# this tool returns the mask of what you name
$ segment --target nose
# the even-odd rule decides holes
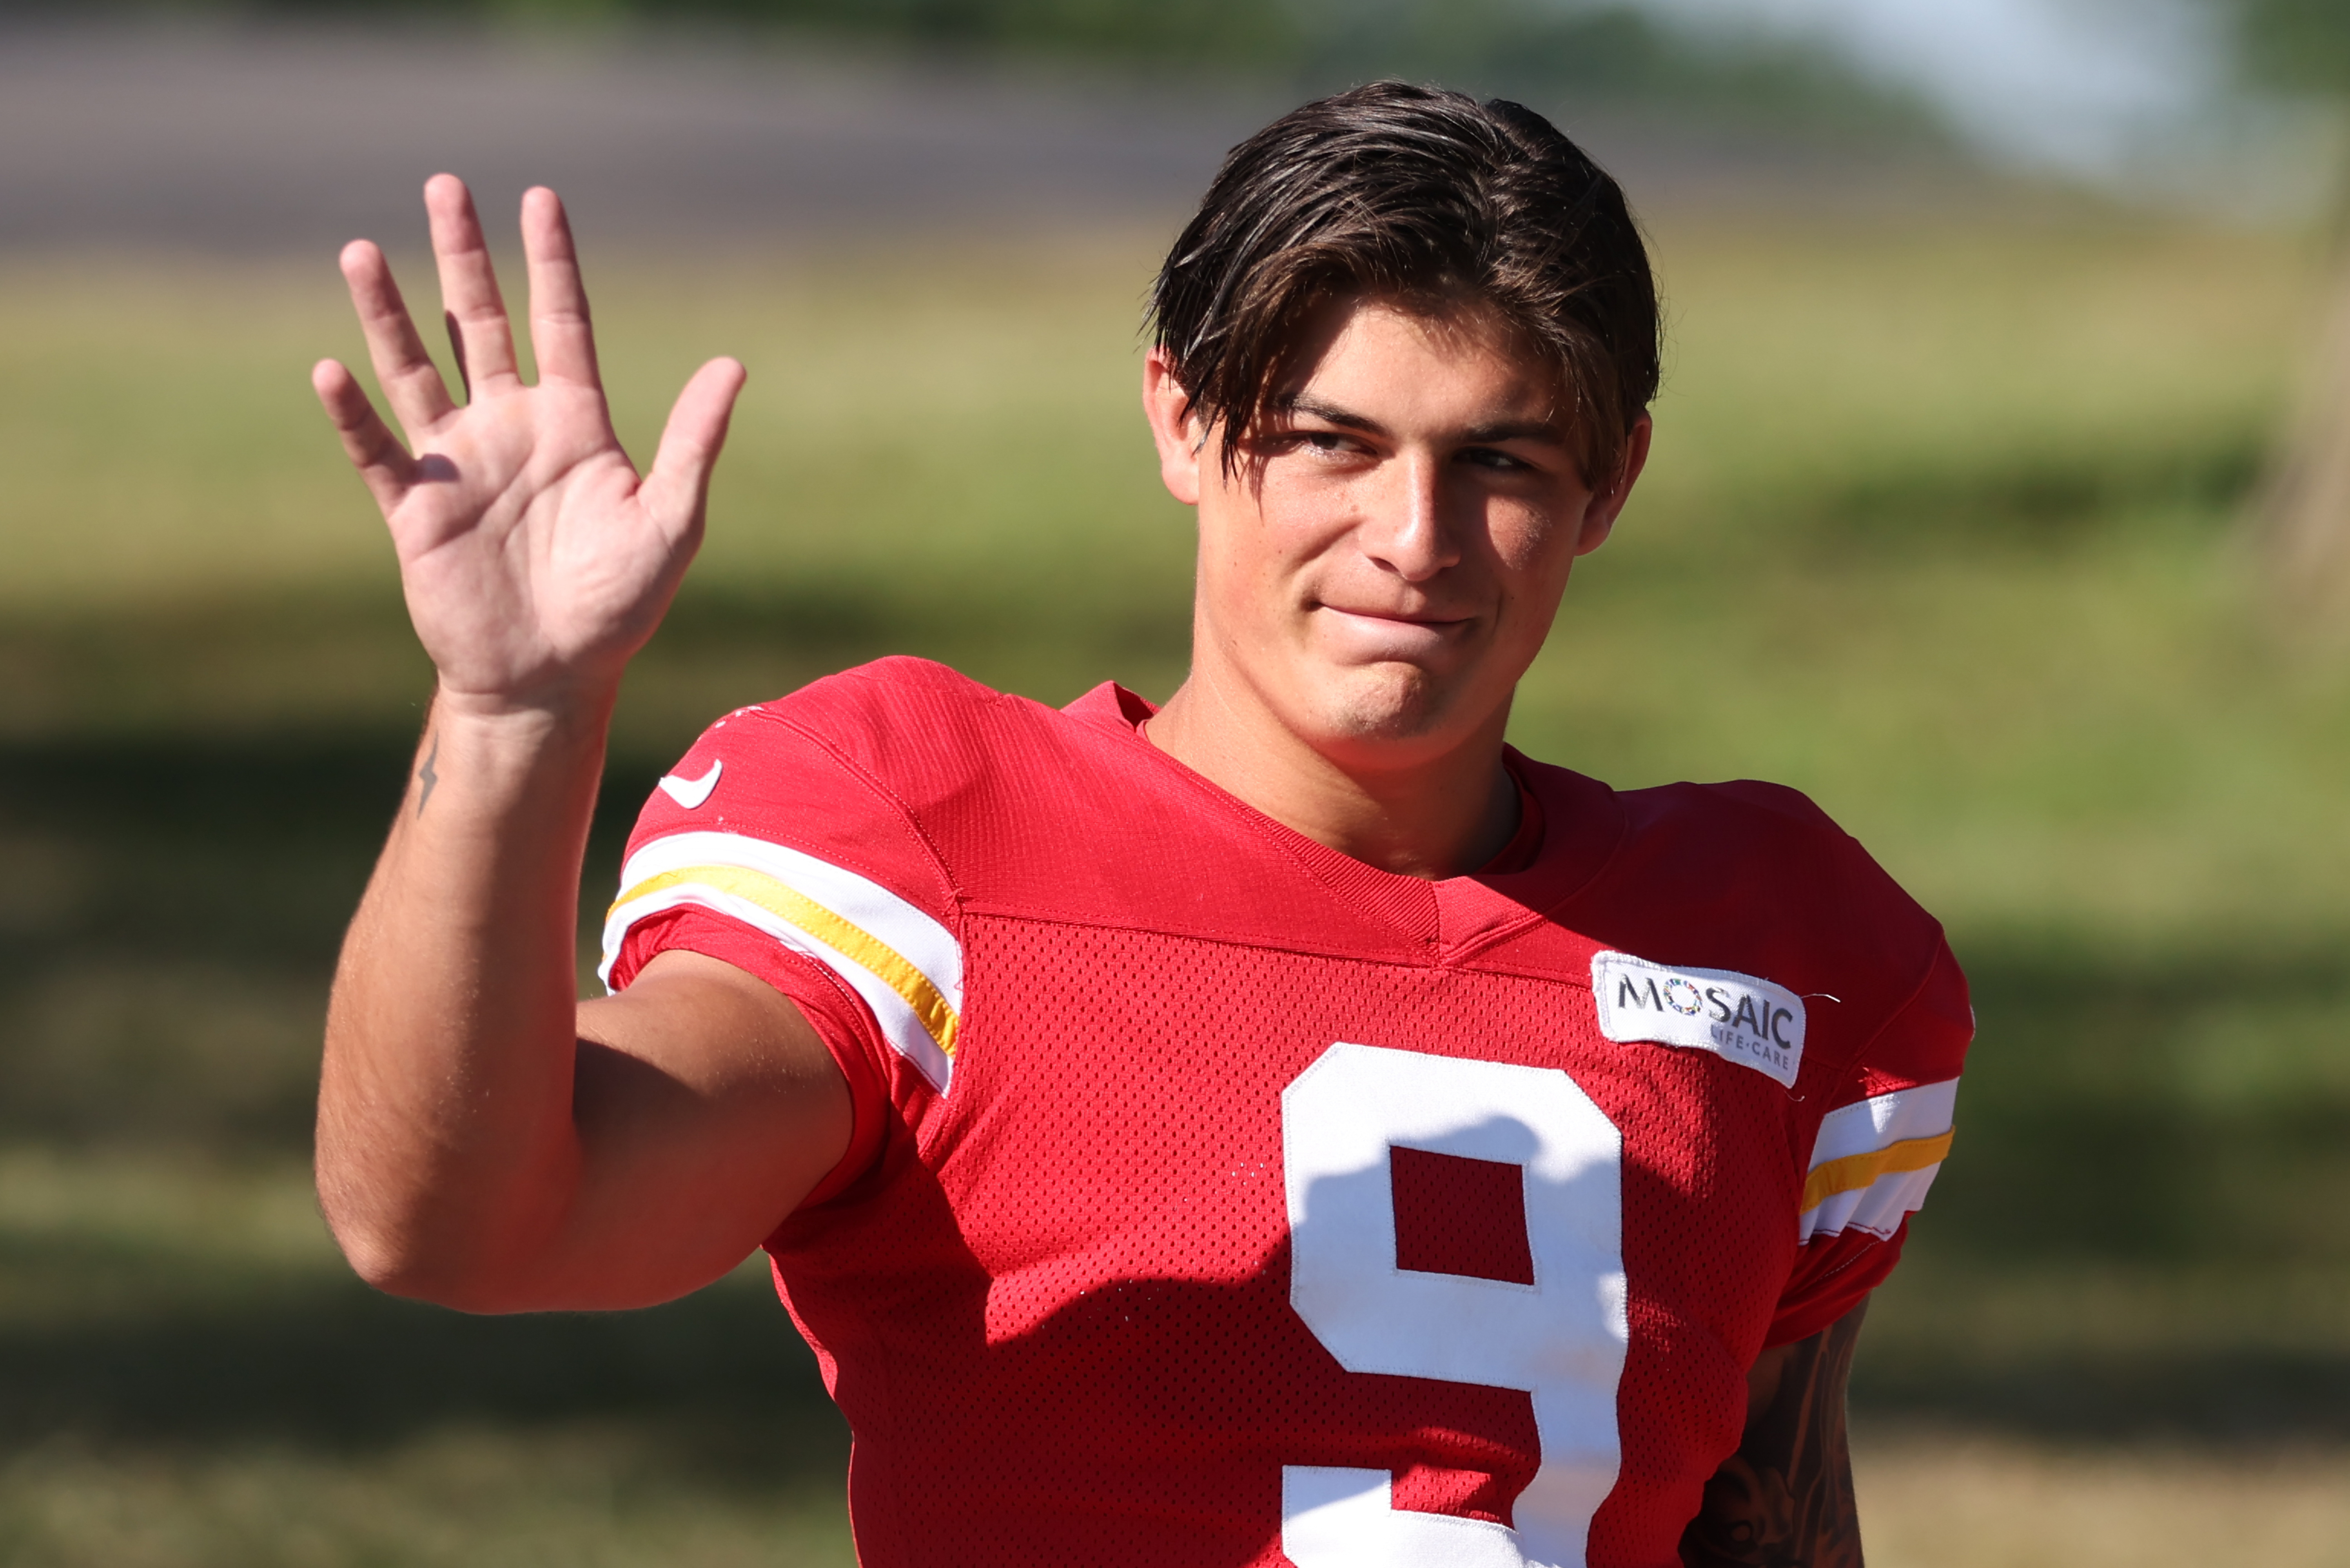
[[[1378,566],[1412,584],[1426,582],[1461,559],[1461,547],[1447,514],[1444,464],[1430,453],[1407,452],[1383,466],[1383,483],[1370,497],[1367,515],[1357,534],[1361,547]]]

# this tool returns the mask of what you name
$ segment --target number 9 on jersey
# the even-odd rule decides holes
[[[1620,1458],[1615,1402],[1627,1341],[1621,1230],[1621,1135],[1565,1071],[1341,1043],[1332,1045],[1284,1091],[1282,1125],[1295,1311],[1347,1372],[1470,1383],[1529,1392],[1540,1446],[1540,1468],[1513,1504],[1514,1530],[1491,1521],[1393,1509],[1389,1472],[1300,1464],[1283,1468],[1283,1551],[1298,1568],[1580,1568],[1592,1514],[1616,1481]],[[1391,1150],[1399,1147],[1520,1168],[1532,1283],[1399,1267]]]

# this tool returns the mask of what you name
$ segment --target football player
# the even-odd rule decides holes
[[[1659,327],[1643,244],[1617,186],[1544,119],[1516,105],[1385,83],[1308,104],[1233,150],[1158,278],[1142,397],[1167,488],[1198,513],[1196,614],[1189,678],[1161,707],[1110,683],[1056,711],[912,659],[884,659],[718,720],[643,808],[603,938],[608,998],[574,1000],[577,884],[616,690],[687,569],[742,367],[721,358],[691,379],[641,478],[611,433],[565,214],[543,188],[522,203],[538,383],[525,385],[470,197],[446,175],[425,193],[466,400],[443,387],[376,247],[356,242],[342,261],[402,443],[340,365],[320,364],[315,386],[386,517],[438,688],[410,791],[345,946],[328,1029],[317,1148],[324,1208],[358,1271],[384,1289],[481,1312],[640,1306],[700,1288],[761,1247],[854,1432],[850,1512],[868,1565],[1857,1564],[1842,1393],[1860,1317],[1947,1147],[1970,1012],[1939,928],[1801,794],[1753,782],[1621,792],[1504,745],[1513,688],[1544,641],[1575,561],[1607,540],[1648,455]]]

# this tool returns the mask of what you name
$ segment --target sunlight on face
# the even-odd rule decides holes
[[[1324,306],[1308,329],[1298,371],[1280,391],[1264,430],[1244,441],[1235,473],[1222,472],[1212,439],[1200,451],[1194,475],[1201,539],[1194,669],[1265,705],[1288,730],[1334,758],[1371,765],[1404,764],[1504,722],[1511,691],[1544,642],[1575,558],[1604,540],[1615,507],[1598,504],[1578,472],[1555,370],[1476,313],[1430,317],[1383,299],[1338,299]]]

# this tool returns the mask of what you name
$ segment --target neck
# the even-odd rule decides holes
[[[1517,790],[1502,762],[1506,706],[1460,743],[1378,767],[1332,757],[1307,742],[1263,706],[1201,680],[1197,670],[1149,722],[1146,735],[1154,745],[1250,805],[1317,843],[1392,873],[1436,879],[1472,872],[1501,852],[1518,826]]]

